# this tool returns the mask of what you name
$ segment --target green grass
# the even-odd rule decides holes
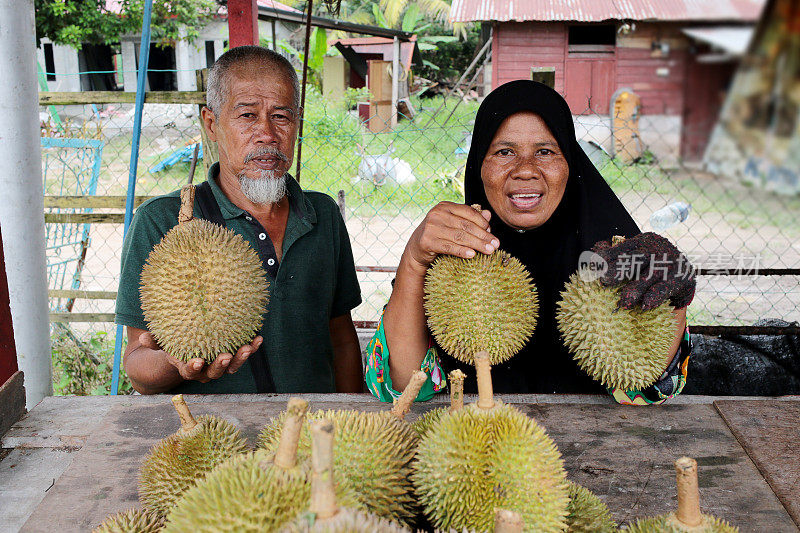
[[[80,335],[76,334],[65,326],[55,324],[51,337],[51,351],[53,375],[53,390],[55,395],[108,395],[111,389],[114,348],[114,337],[103,331],[99,331]],[[120,368],[119,394],[132,394],[133,390],[125,371]],[[123,353],[126,344],[123,340]]]
[[[724,216],[727,223],[743,229],[763,228],[769,226],[778,227],[785,235],[800,236],[800,196],[785,196],[747,186],[729,179],[710,177],[685,171],[668,172],[655,165],[641,164],[625,165],[611,159],[597,168],[618,196],[633,192],[642,195],[660,195],[669,201],[682,201],[691,204],[694,214],[716,213]]]

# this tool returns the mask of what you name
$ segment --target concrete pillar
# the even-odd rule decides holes
[[[25,375],[27,409],[31,409],[46,396],[52,394],[51,362],[46,269],[40,136],[38,114],[38,90],[36,66],[34,7],[34,0],[0,0],[0,51],[0,72],[4,73],[0,85],[0,159],[4,163],[0,168],[0,188],[3,192],[0,211],[9,295],[19,367]]]
[[[186,39],[186,33],[184,27],[180,31],[180,37],[175,43],[175,53],[177,85],[179,91],[192,91],[196,90],[195,62],[192,56],[192,46]]]
[[[137,86],[137,66],[135,49],[135,45],[133,41],[122,40],[121,45],[123,73],[123,84],[125,92],[136,92]]]

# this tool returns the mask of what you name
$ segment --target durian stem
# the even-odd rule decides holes
[[[193,219],[193,208],[194,204],[195,188],[192,184],[182,186],[180,194],[181,202],[178,218],[178,223],[180,224],[188,222]]]
[[[312,479],[311,496],[309,509],[319,519],[327,519],[336,515],[338,511],[335,492],[335,486],[333,466],[333,452],[334,426],[332,421],[328,419],[315,420],[310,423],[312,439]]]
[[[464,394],[463,394],[465,375],[461,370],[455,369],[448,375],[450,382],[450,387],[451,391],[450,398],[451,402],[450,409],[451,412],[457,411],[463,408],[464,404]]]
[[[477,377],[479,398],[477,404],[478,407],[484,409],[490,409],[494,407],[495,403],[493,399],[493,387],[491,375],[491,366],[489,360],[489,353],[485,351],[481,351],[475,355],[475,362]]]
[[[521,515],[513,511],[502,509],[497,509],[495,513],[494,529],[494,533],[522,533],[524,525]]]
[[[399,398],[395,401],[391,411],[398,419],[403,420],[409,411],[411,406],[416,398],[427,379],[427,375],[422,370],[418,370],[413,373],[409,382]]]
[[[697,463],[694,459],[687,457],[681,457],[675,462],[678,502],[678,508],[675,515],[678,521],[682,524],[689,527],[694,527],[700,525],[702,521],[702,517],[699,502],[699,494],[697,470]]]
[[[305,417],[308,407],[308,402],[301,398],[290,398],[287,407],[287,416],[282,428],[279,442],[274,461],[275,465],[285,470],[293,468],[297,463],[297,453],[298,445]]]
[[[181,431],[188,431],[196,427],[198,423],[191,413],[184,399],[182,393],[178,395],[173,396],[172,401],[173,405],[179,416],[181,423]]]
[[[626,238],[623,236],[616,235],[612,237],[611,242],[612,246],[616,246],[624,242]]]

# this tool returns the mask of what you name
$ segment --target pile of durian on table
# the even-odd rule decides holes
[[[494,397],[490,367],[511,358],[529,341],[536,327],[538,305],[534,281],[519,261],[502,251],[467,259],[441,255],[430,268],[425,283],[425,305],[429,326],[440,346],[457,359],[476,365],[479,400],[465,407],[463,394],[464,374],[457,370],[450,374],[451,406],[428,412],[412,424],[404,420],[427,377],[418,371],[390,410],[375,413],[346,410],[308,412],[307,401],[292,397],[285,411],[265,425],[252,450],[235,426],[216,416],[194,417],[180,395],[172,399],[182,427],[156,444],[143,460],[139,483],[141,510],[133,509],[110,517],[95,531],[136,533],[301,531],[326,532],[390,532],[419,530],[515,533],[524,531],[585,533],[618,531],[608,508],[596,495],[569,480],[555,442],[536,421]],[[256,253],[238,235],[201,220],[192,220],[193,187],[182,189],[180,222],[152,251],[142,274],[142,305],[148,325],[159,344],[182,361],[198,356],[208,361],[251,340],[260,327],[269,289]],[[667,304],[648,312],[617,310],[618,291],[575,275],[562,294],[557,318],[562,336],[581,367],[595,379],[610,387],[642,388],[656,381],[675,328],[672,310]],[[700,513],[695,462],[678,461],[679,503],[676,514],[638,521],[627,529],[636,533],[737,531],[724,522]],[[220,265],[237,265],[235,272],[219,275]]]
[[[267,423],[258,438],[256,449],[250,449],[234,426],[215,416],[194,417],[180,395],[172,399],[181,421],[181,429],[156,444],[143,460],[139,483],[141,508],[111,516],[94,531],[107,533],[200,532],[320,532],[339,533],[421,531],[519,533],[523,531],[585,533],[618,531],[607,506],[589,490],[568,480],[557,446],[536,421],[493,396],[488,352],[476,354],[479,396],[477,402],[464,406],[462,390],[453,386],[450,406],[411,424],[404,419],[427,376],[418,371],[391,409],[377,413],[346,410],[309,412],[306,400],[291,398],[285,411]],[[737,532],[725,522],[700,513],[695,462],[685,457],[676,463],[679,484],[677,513],[636,522],[627,529],[637,533],[680,532]]]

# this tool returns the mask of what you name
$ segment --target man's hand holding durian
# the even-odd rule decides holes
[[[159,393],[169,390],[183,381],[197,381],[204,383],[221,378],[225,373],[234,374],[259,347],[264,339],[260,336],[256,336],[252,342],[239,348],[235,354],[227,353],[220,353],[213,362],[208,363],[200,358],[194,358],[187,361],[182,361],[162,350],[149,331],[128,327],[128,337],[131,341],[125,357],[132,356],[148,360],[145,366],[151,374],[151,379],[142,380],[137,384],[140,389],[146,389],[146,393]]]

